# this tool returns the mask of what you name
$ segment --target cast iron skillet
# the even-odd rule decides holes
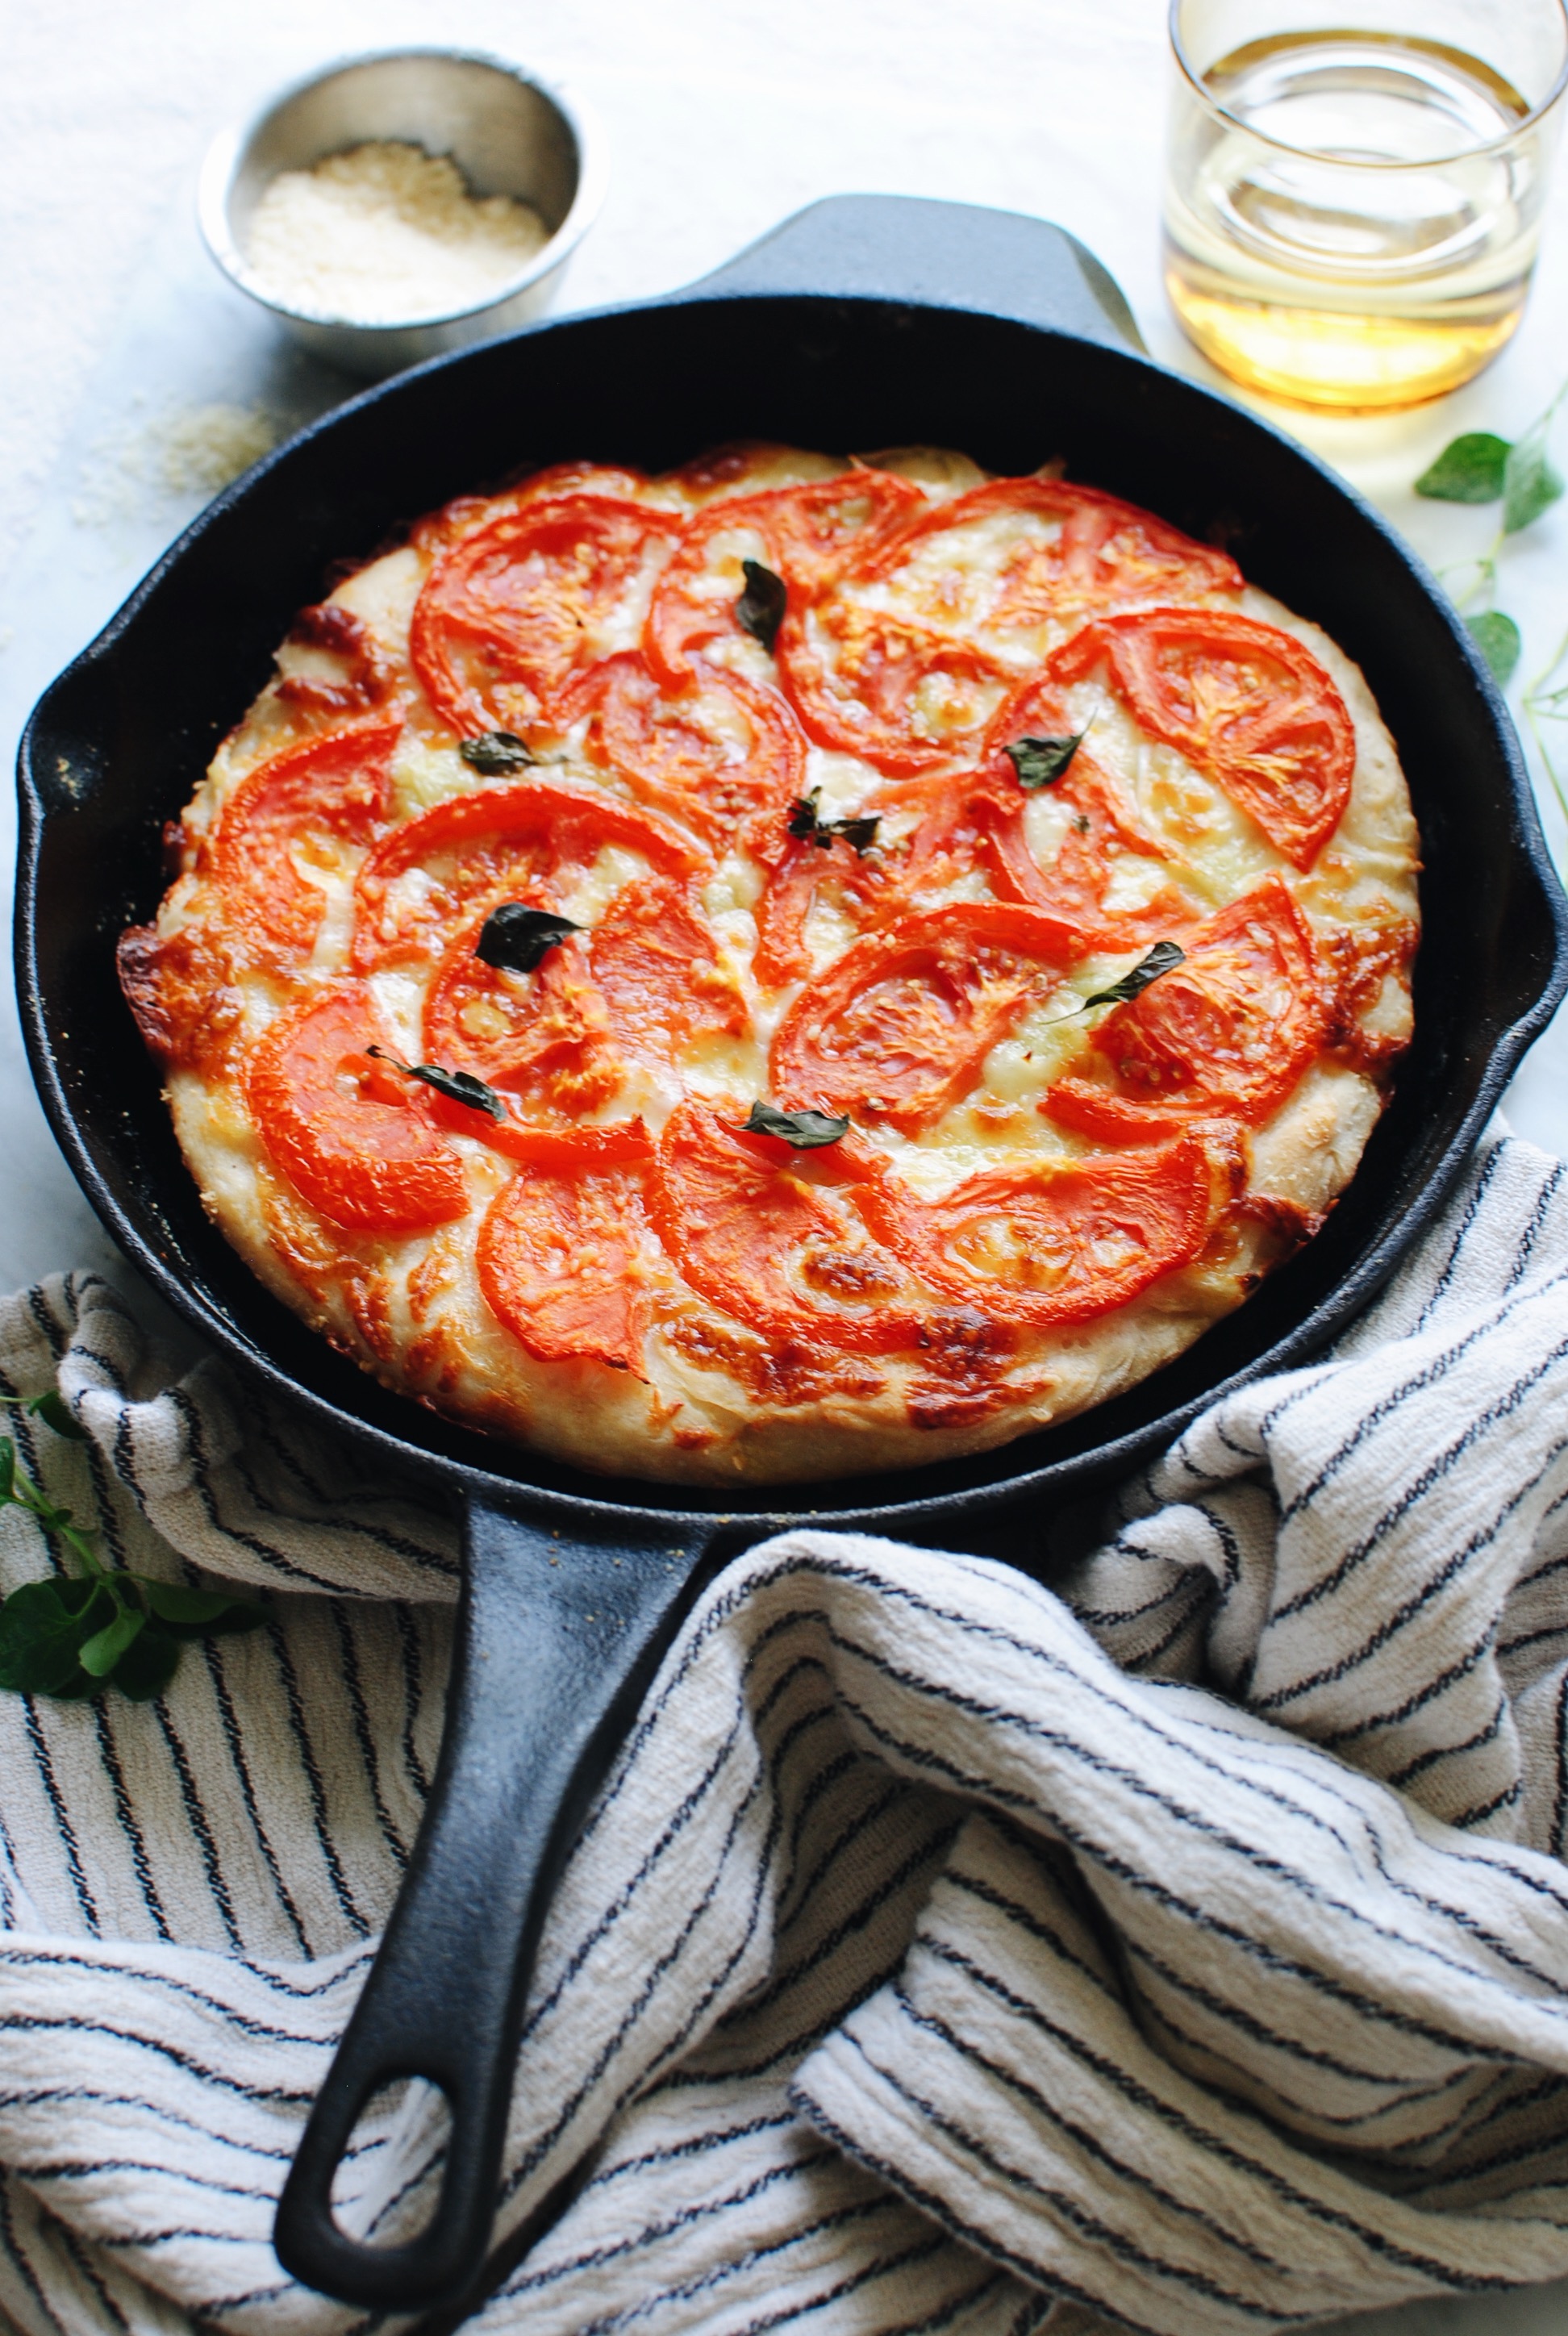
[[[1287,438],[1146,359],[1115,285],[1071,238],[1021,216],[889,198],[843,198],[804,211],[718,274],[671,298],[546,325],[433,364],[360,397],[299,435],[209,508],[38,706],[22,745],[17,972],[33,1068],[55,1134],[103,1223],[154,1285],[238,1366],[391,1465],[442,1485],[466,1518],[460,1641],[440,1766],[412,1862],[381,1950],[303,2139],[277,2221],[278,2256],[303,2281],[360,2306],[418,2311],[469,2293],[489,2235],[527,1978],[554,1874],[657,1660],[703,1577],[735,1549],[803,1518],[995,1551],[1004,1523],[1129,1468],[1227,1387],[1306,1358],[1361,1309],[1437,1210],[1514,1067],[1568,988],[1568,925],[1508,716],[1451,607],[1381,521]],[[922,442],[962,449],[997,472],[1022,472],[1061,453],[1071,472],[1236,550],[1249,577],[1323,626],[1364,668],[1398,744],[1424,833],[1426,939],[1416,971],[1417,1038],[1358,1177],[1319,1238],[1184,1357],[1115,1402],[977,1461],[778,1494],[708,1494],[579,1475],[445,1422],[375,1386],[266,1294],[205,1218],[113,978],[113,939],[160,897],[160,825],[187,801],[218,739],[268,677],[271,651],[333,560],[374,550],[396,522],[519,466],[583,456],[659,469],[740,434],[845,450]],[[408,2244],[376,2249],[348,2239],[331,2220],[329,2183],[361,2108],[382,2084],[415,2074],[443,2088],[453,2120],[442,2191],[432,2223]]]

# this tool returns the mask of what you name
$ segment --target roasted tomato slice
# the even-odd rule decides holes
[[[433,1226],[462,1216],[467,1203],[461,1162],[433,1124],[418,1097],[384,1099],[376,1066],[365,1052],[369,1041],[385,1042],[367,985],[347,980],[308,998],[273,1023],[252,1055],[247,1086],[251,1114],[269,1156],[303,1198],[326,1220],[351,1231],[394,1232]]]
[[[1214,1178],[1203,1143],[1187,1135],[1155,1150],[985,1172],[969,1179],[940,1202],[922,1204],[887,1179],[867,1187],[861,1202],[865,1222],[881,1241],[935,1290],[1013,1323],[1037,1328],[1084,1323],[1124,1305],[1172,1269],[1189,1262],[1203,1245],[1209,1227]]]
[[[1256,1126],[1269,1117],[1291,1092],[1324,1042],[1329,1018],[1326,988],[1310,930],[1281,878],[1271,875],[1186,939],[1186,959],[1108,1017],[1094,1035],[1098,1076],[1065,1078],[1050,1089],[1041,1108],[1061,1125],[1113,1143],[1169,1134],[1193,1117],[1226,1117]]]
[[[868,1237],[851,1201],[881,1167],[852,1140],[823,1150],[799,1153],[779,1140],[741,1133],[742,1106],[729,1114],[686,1101],[667,1122],[651,1184],[652,1218],[666,1250],[691,1287],[737,1320],[809,1349],[879,1353],[914,1345],[920,1335],[921,1298],[894,1258]]]
[[[881,1118],[912,1134],[931,1124],[979,1078],[987,1053],[1010,1029],[1030,999],[1053,987],[1057,974],[1084,952],[1081,936],[1066,921],[1029,908],[991,902],[952,904],[855,940],[824,976],[801,991],[778,1027],[770,1056],[774,1095],[790,1105],[820,1105],[862,1119]]]
[[[857,565],[854,580],[884,582],[898,609],[937,626],[975,623],[1004,630],[1076,627],[1086,615],[1136,601],[1179,601],[1243,588],[1242,575],[1226,554],[1196,542],[1148,512],[1093,489],[1027,477],[993,481],[937,507],[867,564]]]
[[[743,1037],[750,1027],[747,1005],[731,976],[720,967],[714,934],[680,883],[666,881],[627,887],[592,934],[589,957],[612,1032],[626,1051],[667,1064],[697,1036]]]
[[[1305,871],[1338,824],[1349,798],[1358,753],[1352,722],[1330,675],[1292,634],[1229,611],[1161,609],[1113,618],[1090,626],[1055,655],[1050,670],[1059,679],[1081,678],[1103,663],[1140,727],[1179,751],[1228,794],[1294,865]]]
[[[497,969],[474,953],[485,920],[482,915],[467,928],[441,967],[426,998],[424,1020],[424,1046],[428,1058],[574,1118],[600,1107],[614,1094],[623,1076],[622,1061],[610,1033],[604,1001],[589,970],[586,946],[577,937],[550,950],[531,973]],[[472,1132],[486,1136],[482,1124]]]
[[[1120,949],[1165,935],[1203,914],[1168,876],[1136,906],[1109,906],[1107,890],[1128,861],[1144,861],[1152,876],[1165,849],[1141,827],[1115,782],[1095,758],[1089,741],[1079,745],[1060,779],[1037,798],[1024,789],[1007,748],[1027,739],[1070,737],[1076,725],[1059,686],[1049,678],[1035,677],[1007,699],[988,731],[983,780],[970,791],[969,811],[981,830],[993,883],[1001,897],[1027,902],[1077,923],[1096,948]],[[1048,793],[1049,803],[1067,822],[1051,861],[1042,865],[1028,840],[1028,805]]]
[[[858,467],[832,478],[716,501],[692,520],[655,589],[643,639],[652,670],[672,686],[687,677],[694,659],[717,641],[740,635],[735,608],[745,587],[742,560],[754,557],[783,577],[792,594],[814,594],[852,559],[859,560],[880,549],[926,506],[920,488],[892,473]]]
[[[464,536],[436,562],[420,594],[410,628],[410,657],[432,705],[452,729],[472,735],[495,726],[522,727],[550,714],[560,693],[576,673],[616,647],[607,628],[639,577],[648,576],[683,522],[677,515],[648,505],[581,493],[522,503]]]
[[[562,701],[559,717],[567,724],[589,711],[589,745],[648,803],[682,822],[716,848],[730,844],[740,823],[796,797],[803,789],[807,743],[784,699],[735,676],[698,664],[671,690],[661,686],[639,655],[618,655],[589,669]]]
[[[807,734],[820,745],[856,754],[893,777],[912,775],[948,763],[975,747],[1010,680],[1009,668],[979,646],[887,610],[863,605],[845,593],[788,612],[778,637],[776,653],[784,686]]]
[[[386,814],[389,793],[387,764],[403,726],[400,719],[385,719],[337,729],[289,748],[261,764],[240,781],[224,805],[212,846],[214,871],[232,940],[243,956],[284,962],[309,957],[325,912],[326,891],[301,872],[300,862],[328,871],[342,865],[345,846],[366,845]]]
[[[612,1162],[585,1135],[579,1157],[560,1156],[516,1178],[499,1193],[482,1222],[475,1249],[480,1287],[491,1309],[530,1353],[548,1362],[586,1358],[642,1377],[641,1347],[647,1322],[646,1282],[655,1260],[645,1205],[646,1163],[651,1148],[643,1137],[640,1156]]]
[[[588,867],[604,845],[616,844],[642,857],[661,872],[688,873],[704,857],[693,838],[662,819],[600,792],[527,781],[516,785],[485,788],[449,799],[393,830],[365,859],[357,878],[354,964],[362,971],[386,959],[444,956],[453,927],[466,920],[479,905],[510,898],[529,899],[568,866]]]

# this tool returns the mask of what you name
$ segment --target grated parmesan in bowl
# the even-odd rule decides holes
[[[326,157],[309,169],[283,170],[267,186],[251,221],[246,256],[260,291],[286,307],[363,325],[414,323],[474,307],[492,297],[533,258],[550,238],[547,226],[531,207],[508,196],[474,197],[453,161],[408,142],[376,140]]]

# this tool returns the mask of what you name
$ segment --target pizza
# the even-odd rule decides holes
[[[385,1384],[445,1415],[589,1470],[703,1484],[803,1483],[973,1454],[1105,1400],[1179,1355],[1316,1230],[1352,1176],[1409,1033],[1418,842],[1395,749],[1361,674],[1324,633],[1251,585],[1228,553],[1049,465],[1028,478],[992,478],[959,455],[919,448],[850,461],[747,443],[658,476],[590,462],[560,465],[433,513],[295,619],[269,683],[225,741],[168,842],[172,880],[154,920],[121,937],[120,974],[208,1212],[270,1290]]]

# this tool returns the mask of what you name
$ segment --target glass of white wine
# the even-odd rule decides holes
[[[1495,356],[1520,322],[1535,258],[1549,170],[1568,88],[1568,0],[1172,0],[1170,24],[1175,68],[1164,212],[1164,272],[1168,296],[1187,335],[1217,366],[1242,383],[1297,404],[1359,412],[1411,405],[1457,387]]]

